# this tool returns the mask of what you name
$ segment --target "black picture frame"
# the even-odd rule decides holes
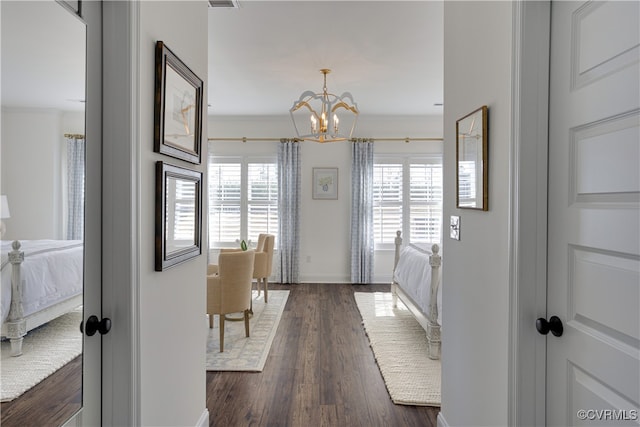
[[[200,255],[202,251],[202,174],[203,173],[158,161],[156,165],[155,248],[155,271],[161,271]]]
[[[154,109],[154,151],[196,164],[201,164],[203,97],[203,81],[184,64],[162,41],[157,41],[155,52],[155,86]]]

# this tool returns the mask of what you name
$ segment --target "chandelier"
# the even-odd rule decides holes
[[[353,101],[353,97],[349,92],[345,92],[339,97],[327,91],[326,79],[331,69],[321,69],[324,79],[323,93],[315,93],[311,91],[304,91],[298,100],[294,102],[293,107],[289,110],[297,134],[300,139],[309,140],[321,143],[343,141],[350,139],[356,124],[358,113],[357,104]],[[341,133],[341,129],[349,129],[349,133]],[[305,133],[305,128],[310,131]]]

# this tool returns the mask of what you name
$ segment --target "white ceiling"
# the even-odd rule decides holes
[[[442,114],[442,107],[433,105],[443,102],[443,2],[437,1],[239,1],[239,8],[209,8],[209,62],[208,91],[210,115],[239,115],[286,114],[304,90],[322,91],[321,67],[331,69],[327,82],[328,90],[338,95],[350,91],[362,114],[399,115]]]
[[[433,105],[443,101],[443,3],[439,1],[299,1],[240,0],[238,8],[209,8],[209,73],[207,83],[210,115],[285,115],[304,90],[322,91],[321,67],[333,69],[327,80],[328,91],[339,95],[349,90],[363,115],[409,115],[442,114],[442,107]],[[37,106],[67,110],[82,109],[84,83],[82,79],[84,26],[53,1],[46,2],[54,8],[38,15],[31,9],[41,2],[13,2],[2,0],[2,105]],[[61,14],[71,25],[58,25],[54,17]]]
[[[85,65],[85,25],[76,17],[52,0],[48,1],[12,1],[0,0],[1,12],[1,94],[3,106],[48,108],[66,111],[83,110],[85,95],[84,85]]]

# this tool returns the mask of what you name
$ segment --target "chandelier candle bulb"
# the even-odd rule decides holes
[[[316,133],[317,121],[314,115],[311,115],[311,133]]]

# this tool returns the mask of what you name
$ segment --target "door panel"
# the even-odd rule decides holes
[[[87,27],[86,88],[85,118],[86,136],[86,163],[85,184],[86,188],[85,203],[85,270],[84,293],[84,321],[93,314],[102,319],[102,200],[102,22],[102,1],[81,1],[82,15]],[[73,422],[83,426],[101,425],[102,391],[102,357],[103,341],[99,333],[91,337],[84,335],[83,384],[82,394],[83,408]]]
[[[547,339],[547,425],[638,425],[640,394],[640,226],[639,204],[640,197],[640,93],[638,60],[640,56],[640,4],[636,2],[553,2],[551,20],[550,97],[549,121],[548,316],[558,315],[564,323],[564,334],[560,337],[549,335]]]
[[[83,318],[100,307],[101,271],[101,219],[100,215],[101,185],[100,75],[87,77],[88,56],[100,55],[100,44],[95,37],[100,19],[100,2],[39,0],[35,1],[2,1],[2,106],[3,110],[2,173],[2,194],[8,193],[15,202],[13,211],[16,222],[12,239],[27,240],[84,240],[83,272]],[[47,417],[49,425],[59,425],[76,412],[69,423],[77,423],[80,415],[88,412],[99,415],[86,418],[86,424],[98,425],[100,421],[100,339],[84,340],[81,356],[83,371],[70,372],[60,387],[54,374],[42,381],[41,387],[33,389],[16,399],[29,409],[10,419],[18,423],[30,424],[29,419]],[[58,399],[51,399],[46,390],[65,388]],[[84,371],[83,384],[77,379]],[[43,277],[48,270],[41,269]]]

